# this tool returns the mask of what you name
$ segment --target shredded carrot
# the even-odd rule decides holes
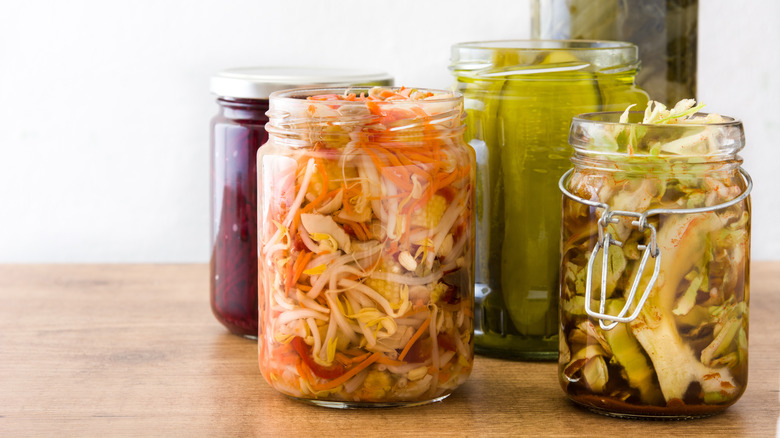
[[[292,223],[289,228],[289,235],[294,237],[297,233],[298,228],[300,224],[301,218],[301,210],[299,209],[295,215],[293,219]]]
[[[407,192],[411,192],[413,188],[410,177],[405,179],[401,176],[397,174],[397,170],[391,167],[385,167],[381,169],[381,174],[396,185]]]
[[[367,241],[368,239],[363,229],[358,222],[353,221],[345,219],[339,219],[339,223],[340,222],[352,229],[355,235],[359,240],[363,241]]]
[[[351,359],[344,354],[340,352],[336,352],[335,355],[335,360],[342,364],[346,366],[352,364],[352,363]]]
[[[397,199],[404,198],[409,196],[408,192],[407,194],[402,192],[395,195],[388,195],[370,196],[366,198],[369,200],[378,200]]]
[[[430,157],[423,154],[407,150],[405,153],[406,157],[411,160],[422,163],[437,163],[436,159]]]
[[[405,365],[407,363],[406,362],[398,360],[394,360],[386,356],[382,355],[376,362],[382,364],[386,365],[395,366]]]
[[[291,260],[287,262],[286,267],[287,271],[285,279],[285,292],[289,293],[293,283],[292,279],[295,268],[295,263],[297,260],[294,262]],[[300,257],[300,252],[298,256]]]
[[[381,174],[406,191],[411,191],[413,188],[410,177],[407,174],[405,178],[393,172],[398,170],[394,167],[386,165],[382,160],[378,154],[376,148],[371,148],[366,145],[363,148],[369,155],[376,168],[380,171]]]
[[[310,212],[316,207],[324,203],[324,200],[332,198],[338,194],[342,189],[341,187],[321,194],[301,209],[300,209],[298,214]]]
[[[313,381],[314,377],[308,368],[304,363],[302,360],[298,360],[296,364],[296,369],[299,375],[303,377],[308,381]]]
[[[433,196],[437,190],[436,185],[433,185],[424,190],[420,198],[415,201],[415,202],[410,204],[405,208],[404,212],[409,213],[413,212],[420,208],[428,202]]]
[[[370,352],[363,353],[359,353],[350,359],[351,364],[352,363],[356,363],[361,362],[368,358],[371,354]]]
[[[405,213],[404,218],[404,243],[406,248],[408,249],[411,247],[410,244],[410,234],[411,218],[411,214],[409,213]]]
[[[320,196],[325,195],[328,191],[328,184],[329,180],[326,168],[324,163],[320,160],[315,160],[316,165],[319,171],[322,178],[322,187]]]
[[[450,185],[458,177],[459,173],[457,170],[443,176],[443,174],[439,174],[439,179],[438,177],[436,185],[437,189]]]
[[[388,256],[389,255],[393,255],[398,252],[398,245],[396,241],[392,241],[387,249]]]
[[[367,367],[378,360],[382,354],[377,352],[375,352],[365,360],[352,368],[345,373],[338,377],[329,381],[319,384],[311,384],[312,389],[316,391],[326,391],[337,387],[346,382]]]
[[[388,161],[393,165],[397,167],[399,171],[407,180],[410,176],[406,170],[406,167],[399,159],[394,153],[380,146],[375,146],[374,149],[378,151],[388,158]]]
[[[354,214],[355,212],[354,208],[350,200],[355,197],[362,195],[362,186],[358,183],[353,183],[348,186],[342,182],[343,196],[343,200],[342,205],[345,211],[349,214]]]
[[[308,263],[312,257],[313,253],[308,251],[302,251],[299,255],[300,262],[296,268],[294,272],[294,276],[292,282],[293,284],[297,283],[305,268]],[[305,252],[305,256],[304,254],[301,260],[300,254]]]
[[[424,170],[422,166],[410,160],[407,156],[399,152],[396,155],[397,159],[413,173],[424,180],[423,182],[427,183],[431,178],[431,174]]]
[[[370,240],[372,236],[372,233],[368,226],[365,222],[359,222],[358,224],[363,230],[364,235],[366,236],[366,240]]]
[[[429,316],[422,324],[413,335],[402,351],[399,355],[398,360],[403,360],[406,355],[409,351],[414,343],[420,338],[423,333],[428,327],[431,322],[431,317]]]
[[[422,305],[424,306],[415,306],[404,314],[403,313],[402,317],[408,317],[428,310],[427,305]]]

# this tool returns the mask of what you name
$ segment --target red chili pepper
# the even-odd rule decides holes
[[[336,363],[329,367],[325,367],[315,362],[311,354],[310,348],[301,337],[297,336],[292,339],[291,344],[292,346],[312,372],[312,373],[321,378],[326,379],[334,379],[347,372],[343,365]]]

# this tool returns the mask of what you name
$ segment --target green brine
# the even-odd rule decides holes
[[[482,354],[523,359],[555,359],[558,351],[559,237],[562,199],[556,183],[569,166],[568,130],[572,117],[581,113],[624,109],[629,104],[645,105],[648,97],[634,82],[638,65],[636,47],[628,43],[588,41],[495,41],[456,44],[453,48],[451,69],[457,80],[457,88],[464,94],[467,111],[467,137],[477,154],[477,227],[475,337],[477,351]]]

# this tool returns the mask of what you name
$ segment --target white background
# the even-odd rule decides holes
[[[530,8],[527,0],[475,1],[471,0],[321,1],[107,0],[27,0],[5,3],[0,10],[0,256],[0,262],[206,262],[209,256],[209,121],[218,108],[208,90],[209,76],[223,68],[257,65],[310,65],[378,69],[394,74],[398,85],[448,88],[453,83],[447,69],[450,45],[464,41],[530,37]],[[753,259],[780,259],[780,56],[780,1],[701,0],[699,24],[699,99],[708,105],[706,110],[740,117],[746,126],[745,166],[754,177]]]

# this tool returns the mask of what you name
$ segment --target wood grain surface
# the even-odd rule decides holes
[[[0,265],[0,436],[274,436],[362,437],[431,436],[736,436],[777,437],[780,405],[780,262],[759,262],[752,265],[749,386],[739,403],[715,417],[685,421],[649,421],[612,419],[583,410],[568,402],[558,384],[555,363],[514,362],[477,356],[472,378],[447,399],[432,405],[410,408],[339,410],[311,406],[283,397],[268,386],[257,369],[256,342],[228,334],[211,314],[208,301],[207,265]]]

